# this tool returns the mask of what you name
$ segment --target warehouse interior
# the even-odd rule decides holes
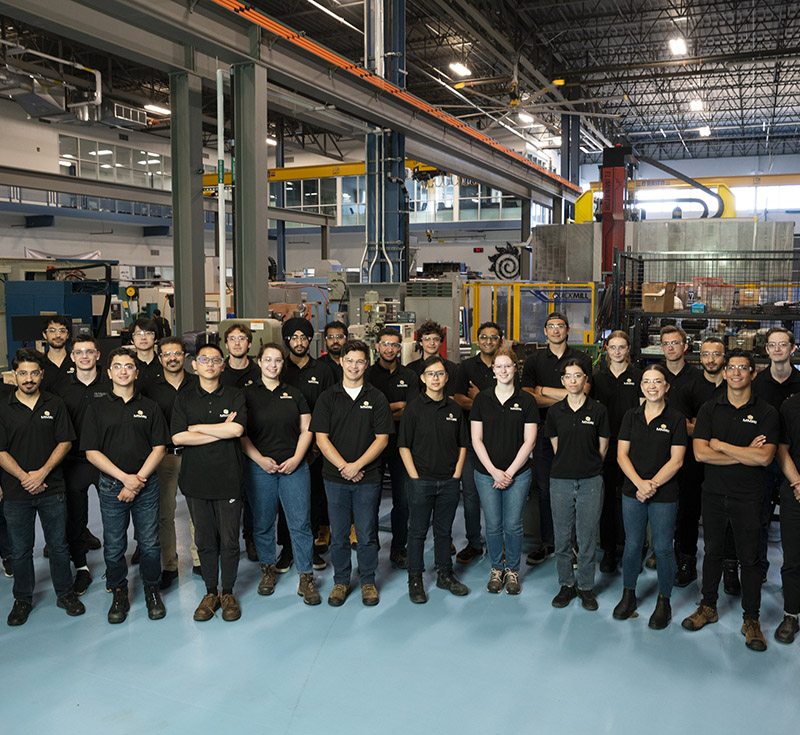
[[[15,349],[38,341],[29,318],[53,313],[70,314],[73,334],[89,330],[108,345],[129,342],[128,324],[159,309],[177,335],[215,334],[233,319],[259,324],[252,350],[279,337],[283,319],[304,316],[314,325],[313,355],[323,352],[322,328],[333,319],[347,323],[349,336],[374,344],[382,326],[395,326],[402,333],[404,362],[414,359],[415,329],[428,318],[446,327],[446,357],[456,362],[475,354],[479,324],[495,320],[523,357],[542,347],[544,318],[555,309],[569,315],[571,342],[598,358],[609,330],[627,331],[635,360],[659,360],[658,329],[677,319],[697,345],[710,333],[752,352],[764,366],[767,329],[782,324],[800,336],[800,10],[793,2],[540,0],[0,0],[0,367],[6,380]],[[608,615],[619,580],[605,579],[599,621],[581,609],[551,610],[556,575],[548,565],[529,571],[522,599],[494,599],[481,589],[485,569],[468,568],[462,578],[474,591],[467,601],[434,597],[426,608],[408,611],[404,576],[381,560],[383,605],[378,609],[300,610],[289,580],[269,601],[244,591],[242,625],[199,628],[189,617],[197,593],[190,573],[165,600],[171,614],[162,625],[139,619],[107,630],[103,585],[95,584],[85,599],[89,614],[75,622],[48,608],[22,630],[0,630],[9,734],[37,727],[126,733],[148,728],[176,733],[234,726],[246,732],[379,732],[525,730],[673,733],[682,726],[733,732],[790,725],[797,710],[791,696],[777,696],[796,667],[793,647],[773,646],[761,659],[725,639],[737,635],[738,601],[725,601],[723,624],[695,639],[675,624],[661,635],[645,629],[644,617],[620,625]],[[761,617],[779,620],[781,608],[780,543],[774,542]],[[37,597],[49,593],[47,566],[37,546]],[[694,585],[676,595],[676,609],[695,605],[699,590]],[[240,578],[244,590],[256,579],[257,568],[244,560]],[[188,516],[184,507],[179,550],[188,559]],[[0,609],[12,604],[10,580],[0,580]],[[641,586],[654,594],[655,574],[648,571]],[[464,536],[460,512],[453,535]]]

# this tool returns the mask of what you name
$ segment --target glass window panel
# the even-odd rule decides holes
[[[134,170],[141,171],[147,171],[147,155],[146,151],[140,150],[134,150],[132,153],[132,165]]]
[[[125,184],[129,185],[132,184],[132,170],[129,168],[116,168],[116,179],[118,183]]]
[[[132,150],[129,148],[121,146],[115,146],[115,159],[114,164],[118,167],[122,167],[131,168],[131,162]]]
[[[337,181],[334,177],[320,180],[320,202],[327,205],[336,204],[337,186]]]
[[[97,143],[98,142],[81,138],[79,141],[80,158],[84,160],[97,162]]]
[[[162,170],[165,175],[171,175],[171,157],[167,156],[162,156]]]
[[[149,178],[145,172],[137,170],[132,170],[132,184],[135,186],[149,188]]]
[[[85,178],[98,179],[98,167],[96,161],[86,162],[88,161],[80,161],[80,176]]]
[[[78,159],[78,140],[76,137],[63,135],[59,135],[59,153],[62,158],[73,159]]]
[[[101,163],[99,170],[99,179],[102,181],[107,181],[111,182],[115,181],[115,169],[113,165],[109,163]]]
[[[287,181],[285,184],[285,207],[298,207],[302,206],[302,187],[300,181]]]
[[[163,179],[163,186],[164,190],[172,191],[171,190],[171,176],[164,176]]]
[[[305,210],[316,212],[318,211],[319,198],[319,179],[308,179],[302,181],[303,198],[302,203],[304,211]]]

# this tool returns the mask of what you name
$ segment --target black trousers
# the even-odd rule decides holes
[[[675,536],[676,545],[678,553],[689,556],[697,556],[698,531],[702,504],[702,488],[704,465],[696,461],[690,447],[686,451],[684,463],[678,474],[679,494]]]
[[[622,504],[620,490],[623,480],[623,475],[617,462],[617,449],[618,443],[615,438],[609,441],[609,448],[603,465],[604,497],[600,520],[600,545],[604,552],[616,553],[616,549],[624,543],[624,531],[622,519]]]
[[[187,504],[195,530],[195,540],[203,578],[208,590],[217,588],[221,573],[221,589],[233,589],[237,576],[240,552],[239,539],[239,525],[242,508],[242,498],[234,499],[210,500],[186,497]]]
[[[781,538],[783,550],[783,564],[781,570],[785,612],[797,615],[800,611],[800,502],[795,498],[794,491],[785,480],[780,490],[780,516]]]
[[[761,498],[744,499],[704,491],[702,495],[702,512],[704,535],[704,555],[702,577],[702,602],[711,607],[716,607],[719,585],[722,575],[725,556],[725,542],[727,529],[730,524],[741,567],[742,605],[745,616],[757,619],[760,611],[762,570],[760,565],[759,550]]]
[[[84,537],[84,531],[88,524],[88,490],[91,485],[97,487],[99,480],[99,470],[86,460],[74,458],[63,461],[63,469],[66,490],[65,495],[67,516],[66,523],[66,537],[71,560],[77,569],[87,564],[86,554],[87,549]]]

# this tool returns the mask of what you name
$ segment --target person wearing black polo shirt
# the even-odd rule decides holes
[[[243,449],[248,458],[245,468],[245,487],[253,512],[254,536],[263,578],[256,589],[260,595],[272,595],[276,582],[275,518],[279,499],[284,510],[299,575],[298,593],[306,604],[317,605],[322,601],[314,583],[312,567],[313,538],[310,525],[310,475],[306,457],[313,440],[308,428],[312,416],[307,401],[300,390],[281,380],[285,354],[277,343],[267,343],[260,348],[258,359],[262,372],[261,380],[243,391],[247,407],[247,434],[242,439]]]
[[[80,450],[79,443],[75,441],[63,465],[66,488],[67,525],[66,530],[70,556],[76,569],[74,590],[79,596],[85,593],[92,580],[91,573],[87,564],[88,491],[90,486],[98,487],[99,475],[98,469],[87,460],[84,452]],[[71,356],[76,368],[73,374],[65,376],[56,386],[55,391],[65,403],[77,435],[81,435],[87,410],[91,403],[107,396],[112,390],[110,379],[97,367],[100,354],[98,341],[90,334],[80,334],[73,340]],[[96,548],[100,547],[98,539]]]
[[[527,555],[526,565],[539,565],[555,553],[553,523],[550,495],[550,477],[554,457],[551,443],[546,440],[546,418],[550,407],[563,400],[567,394],[561,379],[562,369],[568,360],[579,360],[585,374],[591,378],[592,364],[589,354],[568,346],[569,322],[565,314],[554,310],[546,317],[543,330],[547,343],[547,348],[538,350],[526,358],[523,368],[522,387],[535,398],[540,414],[539,440],[534,448],[533,469],[535,484],[534,494],[537,499],[540,519],[540,546]],[[590,379],[586,380],[584,391],[587,395],[591,391]]]
[[[388,444],[382,455],[382,466],[389,469],[392,491],[392,502],[391,521],[392,537],[390,553],[390,561],[398,569],[407,569],[407,542],[409,513],[406,483],[408,476],[397,447],[396,435],[402,415],[408,403],[418,396],[418,378],[412,371],[399,363],[399,353],[402,345],[400,335],[394,328],[382,328],[377,336],[378,361],[367,369],[364,379],[383,393],[389,403],[393,418],[395,431],[390,435]]]
[[[156,327],[155,323],[151,318],[142,317],[133,321],[129,327],[129,331],[135,351],[136,365],[138,376],[136,380],[136,389],[140,390],[145,385],[159,376],[161,372],[161,365],[155,354]]]
[[[153,321],[155,325],[157,341],[161,341],[165,337],[171,336],[171,327],[169,321],[163,317],[159,309],[154,309],[153,314]]]
[[[792,643],[800,629],[797,618],[800,613],[800,394],[796,394],[782,403],[780,410],[781,428],[780,441],[777,453],[778,461],[785,478],[780,490],[780,516],[781,540],[783,552],[783,563],[781,571],[784,605],[784,617],[775,632],[775,639],[784,644]]]
[[[3,508],[11,549],[14,604],[6,622],[12,627],[25,624],[33,606],[34,577],[33,552],[35,537],[35,519],[38,514],[46,542],[50,548],[49,561],[52,582],[57,596],[57,604],[71,616],[82,615],[86,609],[74,593],[69,554],[65,533],[66,519],[65,487],[61,465],[76,437],[66,408],[60,398],[40,389],[46,357],[35,349],[23,348],[16,352],[11,365],[18,387],[0,402],[0,485],[3,489]]]
[[[609,446],[603,465],[604,499],[600,522],[600,545],[604,553],[598,569],[605,574],[616,571],[618,557],[617,549],[624,537],[622,518],[622,502],[618,494],[621,488],[624,477],[617,461],[617,438],[623,417],[628,410],[637,407],[641,401],[641,370],[632,364],[630,358],[630,340],[627,332],[616,330],[610,333],[605,342],[606,361],[596,368],[592,379],[591,396],[607,408],[611,431]]]
[[[593,611],[599,609],[594,589],[596,536],[603,500],[602,465],[608,448],[610,429],[607,412],[604,406],[586,395],[585,388],[588,378],[581,359],[573,358],[566,361],[562,368],[562,382],[568,397],[550,407],[547,414],[546,431],[553,447],[554,457],[551,471],[550,488],[556,552],[556,563],[560,590],[552,602],[553,607],[566,607],[576,595],[580,597],[584,608]],[[573,539],[577,539],[577,591],[573,566]]]
[[[449,378],[444,361],[439,355],[433,355],[425,359],[420,379],[426,390],[407,405],[400,422],[398,440],[399,452],[408,474],[409,526],[408,545],[409,597],[413,603],[421,604],[427,602],[422,575],[424,571],[423,552],[429,526],[433,515],[434,551],[434,562],[437,573],[437,586],[459,596],[467,595],[470,590],[453,575],[450,551],[452,540],[452,526],[459,500],[459,482],[466,454],[467,431],[462,409],[444,392]]]
[[[343,605],[350,591],[351,555],[349,535],[352,515],[358,540],[357,554],[363,604],[371,606],[380,602],[375,580],[378,557],[377,518],[381,492],[380,457],[394,428],[388,401],[380,391],[365,381],[364,376],[369,360],[369,348],[362,341],[347,341],[342,350],[343,381],[320,396],[312,416],[310,430],[316,433],[317,444],[324,457],[323,469],[331,528],[331,559],[334,569],[334,586],[327,602],[333,606]]]
[[[613,618],[620,620],[631,618],[637,607],[636,584],[641,567],[640,550],[645,542],[646,526],[650,523],[657,560],[658,592],[656,607],[649,621],[649,628],[665,629],[671,620],[670,601],[676,566],[673,544],[678,492],[676,475],[683,461],[687,440],[685,419],[681,413],[667,405],[665,396],[669,388],[669,373],[662,365],[651,365],[644,372],[640,382],[646,403],[626,412],[618,432],[618,462],[625,476],[622,504],[626,543],[623,559],[623,596],[613,612]]]
[[[334,385],[336,381],[330,368],[319,360],[316,360],[309,355],[309,347],[314,334],[312,325],[306,318],[291,318],[282,325],[282,335],[289,352],[289,358],[283,365],[283,379],[287,384],[300,390],[312,412],[321,393]],[[324,486],[322,475],[322,457],[316,450],[310,467],[311,495],[311,528],[315,538],[322,532],[329,542],[329,526]],[[283,547],[275,569],[279,573],[287,572],[292,562],[292,547],[282,504],[279,502],[278,543]],[[314,569],[324,569],[327,564],[315,547],[313,563]]]
[[[494,386],[496,381],[492,366],[493,356],[503,343],[503,332],[499,325],[493,322],[485,322],[478,327],[478,354],[461,362],[458,367],[453,394],[454,399],[462,409],[467,421],[475,398],[480,392]],[[481,536],[481,513],[480,500],[474,478],[474,471],[480,463],[470,441],[468,445],[461,485],[463,497],[465,532],[467,543],[457,554],[456,559],[459,563],[468,564],[483,554],[483,542]]]
[[[537,438],[539,413],[534,399],[515,384],[518,362],[516,355],[511,348],[501,348],[493,355],[493,367],[497,384],[476,395],[470,415],[472,444],[480,463],[475,467],[475,482],[480,496],[486,527],[487,547],[492,566],[487,591],[497,594],[505,587],[507,594],[520,594],[519,569],[523,534],[522,513],[531,482],[530,457]]]
[[[454,392],[458,365],[440,355],[440,350],[445,338],[445,330],[436,321],[428,320],[421,324],[416,333],[417,349],[422,352],[421,357],[407,364],[407,368],[411,370],[419,377],[424,369],[424,363],[429,357],[439,356],[448,374],[448,381],[446,387],[447,395],[452,396]],[[421,383],[420,390],[424,390],[425,386]]]
[[[755,363],[751,354],[736,348],[726,358],[725,377],[727,384],[727,393],[704,404],[699,411],[693,434],[694,453],[697,459],[705,464],[702,503],[702,516],[704,535],[704,553],[701,601],[696,612],[682,621],[683,628],[697,630],[718,620],[717,607],[718,589],[723,567],[725,533],[729,522],[732,528],[737,552],[741,566],[742,604],[744,615],[742,630],[748,649],[760,651],[766,650],[766,642],[760,629],[761,573],[758,550],[760,526],[760,509],[762,500],[765,468],[773,459],[778,443],[778,413],[765,401],[752,393],[751,384]]]
[[[169,436],[164,456],[157,467],[159,487],[159,537],[161,548],[161,590],[167,590],[178,577],[178,559],[175,521],[178,481],[180,471],[182,448],[174,446]],[[162,368],[162,374],[142,388],[142,394],[157,403],[169,427],[171,423],[173,405],[178,394],[192,389],[196,386],[197,376],[185,372],[185,346],[179,337],[165,337],[158,344],[158,358]],[[190,520],[191,539],[190,552],[195,567],[199,570],[199,559],[194,541],[194,530]]]
[[[778,411],[785,400],[800,391],[800,372],[792,364],[791,359],[795,349],[795,338],[792,331],[783,327],[774,327],[768,330],[766,337],[766,351],[770,361],[769,367],[759,372],[753,379],[752,388],[754,393],[768,402]],[[767,469],[765,482],[761,520],[761,528],[759,552],[764,581],[769,567],[767,551],[769,530],[780,488],[785,479],[777,461],[773,461]]]
[[[66,375],[74,374],[75,366],[68,354],[67,347],[70,335],[70,325],[68,319],[62,315],[52,315],[45,318],[42,333],[48,347],[45,357],[45,370],[40,389],[50,392],[54,392],[55,387]]]
[[[13,573],[11,555],[11,547],[3,508],[2,489],[0,486],[0,557],[5,575],[9,578],[13,577]],[[15,391],[15,387],[0,380],[0,402],[7,400],[8,396]]]
[[[112,383],[112,392],[91,404],[87,410],[81,436],[81,446],[90,462],[100,470],[98,494],[104,531],[104,551],[107,587],[113,591],[113,600],[108,613],[108,623],[123,623],[130,608],[127,586],[127,565],[124,554],[128,543],[128,526],[132,519],[141,555],[140,570],[145,593],[145,602],[150,620],[162,619],[167,614],[159,593],[161,573],[158,521],[159,490],[156,469],[164,455],[167,438],[167,428],[163,415],[155,402],[141,395],[134,387],[137,376],[135,361],[126,348],[117,348],[110,352],[108,373]]]
[[[347,338],[347,332],[346,325],[339,321],[332,321],[324,327],[323,334],[326,352],[318,360],[328,366],[332,373],[336,382],[342,381],[341,350]]]
[[[241,618],[241,609],[233,593],[238,570],[239,554],[238,530],[241,513],[243,463],[240,439],[247,422],[245,401],[241,391],[229,385],[220,385],[220,375],[225,367],[221,349],[217,345],[206,344],[199,347],[192,366],[199,379],[192,389],[179,393],[174,402],[170,430],[174,445],[184,447],[179,478],[179,486],[186,499],[195,530],[195,537],[206,593],[194,613],[195,621],[209,621],[221,606],[223,621],[233,621]],[[221,578],[222,592],[218,594],[218,582]]]

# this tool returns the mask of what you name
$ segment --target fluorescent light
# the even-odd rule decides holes
[[[269,137],[267,138],[266,139],[266,143],[271,146],[277,146],[278,144],[277,140],[275,138]]]
[[[103,169],[110,169],[114,167],[110,164],[101,164],[100,168],[101,167]]]
[[[62,154],[62,158],[69,159],[74,159],[75,157],[74,155],[70,154]]]
[[[155,153],[151,152],[147,152],[146,155],[151,158],[160,158],[160,154]]]
[[[560,136],[556,136],[552,138],[552,145],[556,147],[560,147],[562,144],[562,139]]]
[[[143,107],[147,111],[162,115],[170,115],[171,111],[167,108],[154,104],[148,104]]]
[[[711,130],[709,126],[704,126],[699,128],[698,132],[701,137],[710,137],[711,133]]]
[[[65,167],[70,167],[74,166],[74,164],[67,161],[65,161],[61,160],[60,162],[59,160],[59,165]]]
[[[113,151],[109,150],[101,150],[96,152],[92,151],[89,152],[89,155],[95,156],[109,155],[113,153]]]
[[[449,68],[457,75],[463,77],[470,76],[471,72],[463,63],[459,62],[454,62],[449,64]]]
[[[358,28],[347,21],[342,17],[333,12],[329,9],[314,0],[306,0],[308,2],[340,23],[350,28],[363,35],[363,31]]]
[[[533,116],[523,112],[518,113],[518,118],[520,122],[526,124],[530,124],[534,122]]]
[[[694,112],[698,112],[704,110],[704,102],[700,99],[694,99],[690,101],[690,110]]]
[[[141,165],[145,165],[149,162],[146,160],[141,160],[136,162],[138,163],[136,164]]]
[[[124,166],[120,163],[117,163],[116,162],[115,167],[121,167]]]
[[[681,37],[677,37],[669,40],[669,46],[672,54],[676,56],[683,56],[687,54],[687,46],[685,40]]]

